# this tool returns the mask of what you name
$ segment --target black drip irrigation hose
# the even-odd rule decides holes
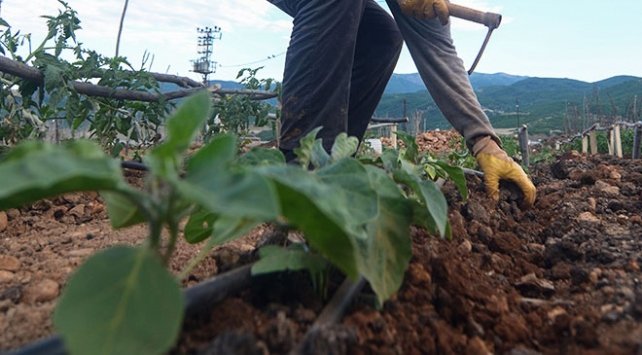
[[[251,270],[252,264],[249,264],[216,276],[183,291],[185,306],[185,318],[194,317],[209,310],[217,303],[249,286],[251,279]],[[10,351],[5,355],[64,355],[68,354],[61,337],[55,334],[54,336],[34,342],[16,350]]]
[[[126,169],[142,171],[148,171],[149,169],[147,166],[142,163],[135,161],[122,161],[121,164],[121,168]]]

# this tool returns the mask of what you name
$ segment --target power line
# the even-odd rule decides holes
[[[241,67],[260,63],[274,59],[278,57],[280,57],[286,54],[285,50],[284,52],[279,53],[270,55],[266,58],[250,62],[240,64],[230,65],[219,65],[219,68],[228,68]]]

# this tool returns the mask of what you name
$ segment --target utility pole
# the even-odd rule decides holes
[[[216,65],[218,64],[211,59],[213,52],[213,43],[215,39],[222,39],[221,27],[215,26],[212,28],[208,27],[202,28],[197,28],[198,35],[198,46],[202,49],[197,52],[201,56],[197,59],[192,61],[193,63],[193,69],[192,71],[203,75],[203,82],[207,87],[208,83],[208,76],[216,71]]]

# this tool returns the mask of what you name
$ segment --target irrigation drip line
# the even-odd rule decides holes
[[[252,263],[216,276],[210,279],[184,290],[183,294],[185,302],[185,317],[193,317],[208,311],[216,304],[233,294],[235,294],[249,286],[252,277],[251,272]],[[7,353],[7,355],[64,355],[68,354],[61,336],[55,335],[48,338],[37,341],[19,349]]]
[[[135,161],[122,161],[121,164],[121,168],[142,171],[148,171],[149,169],[145,164]]]

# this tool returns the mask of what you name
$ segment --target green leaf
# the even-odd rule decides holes
[[[280,203],[281,212],[284,218],[303,232],[312,248],[321,254],[350,277],[355,279],[358,275],[354,251],[349,230],[352,206],[339,205],[346,200],[338,197],[337,189],[322,182],[319,177],[306,171],[290,166],[282,167],[268,167],[261,170],[262,174],[271,179],[275,184]]]
[[[118,193],[104,191],[100,194],[106,202],[108,215],[109,216],[112,227],[116,229],[124,228],[142,223],[143,223],[147,220],[136,204],[131,202],[133,201],[126,196]],[[146,198],[144,194],[139,194],[139,198]]]
[[[7,155],[6,159],[0,164],[0,176],[2,180],[0,187],[0,210],[16,207],[42,199],[70,192],[107,190],[131,193],[132,190],[123,179],[118,161],[107,157],[98,146],[90,142],[80,140],[62,146],[43,143],[31,142],[23,144]]]
[[[312,164],[315,168],[320,168],[324,167],[332,162],[332,158],[328,153],[323,146],[321,139],[317,139],[314,143],[312,150],[310,159]]]
[[[51,91],[58,90],[62,88],[66,87],[64,76],[63,77],[64,70],[57,65],[52,64],[45,66],[44,75],[45,87],[47,91]]]
[[[442,237],[446,235],[446,231],[448,222],[448,206],[445,197],[437,185],[431,181],[421,181],[419,184],[421,195],[426,206],[430,214],[436,223],[438,231]]]
[[[355,137],[350,137],[345,133],[340,133],[335,139],[334,143],[332,147],[332,158],[335,162],[343,158],[352,157],[357,151],[359,144],[359,140]]]
[[[214,230],[214,225],[219,215],[203,210],[199,210],[191,215],[184,229],[185,238],[188,243],[195,244],[200,242],[206,239],[212,235]]]
[[[363,275],[369,282],[381,304],[399,289],[412,254],[411,249],[410,227],[412,212],[410,205],[394,182],[380,169],[369,167],[368,173],[373,185],[378,187],[379,197],[377,202],[378,214],[367,226],[368,238],[356,240],[359,257],[359,269]]]
[[[246,166],[259,166],[280,165],[285,164],[285,159],[282,153],[277,149],[270,149],[254,147],[248,152],[242,155],[239,160],[239,165]]]
[[[158,354],[167,352],[176,341],[181,325],[183,314],[182,298],[179,286],[172,276],[165,270],[155,252],[148,249],[125,247],[115,247],[92,256],[71,278],[56,308],[53,319],[56,329],[61,333],[67,349],[73,354]]]
[[[187,175],[185,179],[173,182],[185,198],[198,204],[211,212],[243,218],[262,220],[270,220],[276,218],[279,211],[277,197],[274,188],[267,179],[249,170],[236,172],[230,171],[229,166],[236,154],[236,144],[233,136],[218,136],[204,147],[188,162]]]
[[[434,182],[424,180],[404,170],[397,170],[393,172],[395,180],[406,185],[412,190],[419,200],[420,204],[426,209],[433,221],[437,227],[437,230],[442,237],[445,235],[448,222],[447,215],[447,202],[443,194]]]
[[[205,90],[189,97],[166,122],[167,134],[167,139],[160,145],[155,148],[151,153],[154,158],[163,160],[168,159],[173,159],[176,155],[186,151],[196,134],[208,118],[211,108],[211,101],[209,95]]]
[[[353,158],[344,158],[316,172],[321,181],[329,185],[335,189],[334,195],[336,208],[348,207],[345,213],[350,215],[348,228],[358,228],[377,216],[377,193],[374,186],[372,186],[365,167]],[[359,206],[356,208],[350,208],[355,206]]]
[[[403,158],[415,164],[418,163],[419,149],[415,137],[404,132],[399,131],[395,133],[404,143],[405,147],[403,155]]]
[[[273,245],[268,245],[261,248],[259,251],[260,260],[255,263],[252,267],[252,274],[255,275],[286,271],[291,271],[306,270],[312,275],[317,275],[323,273],[327,267],[327,261],[322,257],[305,250],[301,247],[296,247],[284,248]]]
[[[437,161],[436,164],[442,168],[447,173],[449,177],[454,183],[462,197],[465,202],[468,197],[468,191],[467,184],[464,172],[462,168],[453,166],[441,161]]]
[[[0,26],[9,27],[10,27],[9,23],[4,20],[1,17],[0,20]]]
[[[299,147],[295,148],[294,151],[295,155],[296,155],[300,165],[305,168],[309,166],[312,160],[312,156],[317,134],[323,127],[317,127],[305,136],[299,140]]]

